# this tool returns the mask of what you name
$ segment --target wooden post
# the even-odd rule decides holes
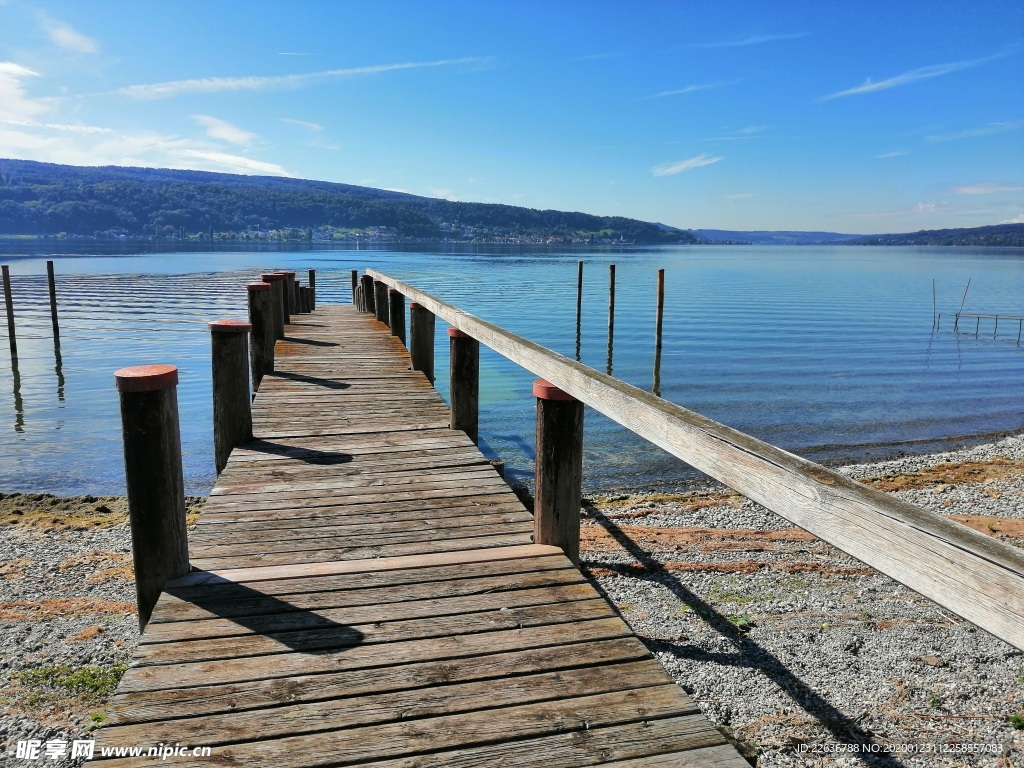
[[[475,445],[478,440],[479,358],[479,341],[451,326],[446,333],[450,339],[450,371],[451,429],[464,431]]]
[[[390,325],[392,335],[398,337],[404,346],[406,343],[405,310],[405,296],[400,292],[394,289],[389,289],[388,292]]]
[[[284,311],[283,306],[284,275],[280,273],[268,273],[261,275],[261,279],[271,285],[271,299],[273,319],[274,339],[285,339],[284,324]]]
[[[581,325],[582,309],[583,274],[584,266],[584,261],[578,261],[577,288],[577,303],[576,316],[577,328],[579,329]]]
[[[310,298],[309,305],[309,311],[311,312],[315,310],[316,306],[316,271],[313,269],[308,269],[308,281]]]
[[[386,284],[378,280],[373,280],[374,302],[376,319],[386,324],[389,324],[389,316],[388,318],[389,307],[387,293],[388,288]]]
[[[285,325],[290,324],[291,320],[290,300],[289,298],[290,290],[287,277],[287,271],[280,270],[276,273],[281,275],[281,300],[283,321]]]
[[[657,297],[656,330],[656,350],[660,351],[662,347],[663,313],[664,307],[665,269],[658,269]]]
[[[314,289],[310,285],[303,288],[304,302],[304,308],[306,313],[312,313],[314,301]]]
[[[18,356],[15,329],[14,314],[9,267],[3,264],[2,271],[3,287],[8,329],[9,342],[12,360]]]
[[[264,375],[274,371],[274,351],[275,341],[271,285],[265,282],[247,284],[249,320],[252,330],[250,341],[250,356],[253,390],[257,390]]]
[[[543,380],[536,380],[532,391],[537,400],[537,417],[534,515],[535,519],[534,543],[558,546],[575,565],[579,564],[580,511],[581,497],[583,430],[583,403]]]
[[[51,316],[51,320],[54,340],[59,344],[59,329],[55,283],[54,264],[53,260],[47,260],[47,274]]]
[[[363,298],[363,288],[362,284],[358,284],[354,289],[353,298],[353,303],[356,309],[361,312],[365,312],[365,302]]]
[[[435,381],[434,364],[435,315],[417,302],[411,302],[410,307],[410,352],[412,369],[423,372],[432,385]]]
[[[249,323],[233,320],[221,320],[208,323],[211,334],[212,361],[213,417],[216,470],[218,474],[224,469],[232,449],[239,444],[252,439],[251,401],[249,388],[247,334],[253,329]]]
[[[609,313],[608,322],[609,336],[613,335],[614,327],[615,297],[615,264],[609,264]]]
[[[351,272],[351,283],[353,300],[353,304],[357,303],[356,298],[357,300],[356,293],[359,282],[358,277],[358,270],[353,269]]]
[[[365,307],[365,311],[376,314],[374,286],[374,281],[372,277],[364,274],[361,278],[361,283],[363,290],[363,299]]]
[[[286,322],[290,322],[290,315],[299,313],[296,301],[296,284],[294,271],[284,271],[286,282],[285,288],[287,297],[287,305]]]
[[[119,369],[114,375],[120,397],[126,477],[139,622],[140,628],[144,629],[166,581],[186,574],[189,570],[184,488],[176,390],[178,378],[177,367],[170,365],[150,365]]]

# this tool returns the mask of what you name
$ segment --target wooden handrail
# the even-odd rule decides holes
[[[900,500],[586,366],[481,319],[397,279],[372,269],[366,273],[400,292],[466,334],[630,430],[807,531],[1019,649],[1024,650],[1024,552],[918,506]]]

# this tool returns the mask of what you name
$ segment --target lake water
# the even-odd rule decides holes
[[[983,321],[976,337],[973,319],[954,334],[950,318],[933,332],[933,278],[939,312],[956,313],[970,278],[964,311],[1024,315],[1024,253],[1019,249],[705,246],[607,249],[590,251],[541,249],[224,251],[177,253],[58,253],[17,254],[9,243],[0,260],[12,267],[19,352],[15,375],[4,336],[0,349],[0,490],[98,494],[124,492],[119,412],[112,371],[123,366],[157,362],[177,364],[187,492],[204,495],[213,486],[208,320],[246,317],[244,284],[269,268],[316,269],[319,304],[350,302],[350,269],[376,267],[514,332],[647,390],[655,386],[654,325],[657,269],[666,270],[666,309],[658,391],[662,397],[813,460],[833,463],[945,448],[947,440],[1024,429],[1024,346],[1017,343],[1018,323]],[[527,481],[532,475],[534,406],[531,375],[483,348],[481,360],[481,448],[506,460],[512,477]],[[686,466],[589,409],[586,415],[585,488],[672,488],[694,476]],[[60,322],[60,358],[55,353],[46,291],[45,259],[55,259]],[[447,339],[439,322],[436,358],[438,388],[447,400]],[[608,340],[608,265],[615,263],[617,275],[614,344]],[[585,261],[583,322],[576,340],[576,260]]]

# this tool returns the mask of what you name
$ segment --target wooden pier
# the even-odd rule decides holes
[[[95,763],[105,767],[152,764],[153,757],[100,757],[102,748],[188,746],[189,750],[157,761],[174,766],[460,766],[693,766],[742,768],[747,765],[558,547],[533,543],[534,519],[464,432],[450,428],[451,415],[423,372],[413,371],[403,341],[376,317],[346,304],[294,315],[274,350],[274,373],[265,374],[252,404],[253,439],[234,448],[188,544],[192,572],[167,583],[97,735]],[[192,747],[212,747],[211,757],[192,757]]]

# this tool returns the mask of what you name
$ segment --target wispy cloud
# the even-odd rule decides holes
[[[909,153],[905,151],[890,151],[876,155],[876,159],[889,159],[902,156],[905,156]]]
[[[735,194],[727,195],[726,198],[735,201],[735,200],[748,199],[757,197],[757,193],[737,193]]]
[[[976,67],[1005,56],[1006,52],[995,55],[973,60],[934,65],[918,68],[881,81],[872,81],[869,77],[864,84],[822,97],[821,102],[849,96],[880,91]]]
[[[278,55],[285,56],[297,56],[302,57],[311,56],[315,56],[318,54],[299,52],[278,52],[277,56]]]
[[[186,148],[177,150],[173,153],[181,158],[202,160],[235,173],[293,177],[293,175],[280,165],[257,160],[247,157],[225,153]]]
[[[742,47],[784,40],[800,39],[808,36],[810,32],[800,32],[798,33],[772,34],[762,35],[751,35],[746,37],[714,42],[708,43],[694,44],[687,46],[691,48],[706,49],[736,47]]]
[[[729,134],[705,139],[705,141],[732,141],[762,138],[765,131],[770,127],[766,125],[755,125],[736,130]]]
[[[1024,191],[1024,186],[1016,186],[991,182],[983,182],[978,184],[959,186],[951,188],[950,192],[954,194],[969,195],[983,195]]]
[[[68,24],[51,18],[42,14],[39,18],[40,24],[52,43],[64,49],[79,53],[94,54],[99,53],[101,47],[97,41],[79,32]]]
[[[486,63],[490,59],[479,57],[468,57],[459,59],[449,59],[427,62],[412,62],[329,70],[311,73],[275,76],[212,77],[127,86],[117,89],[115,93],[139,99],[167,98],[187,93],[208,93],[228,91],[261,91],[271,89],[298,88],[331,79],[380,74],[395,71]]]
[[[719,88],[728,85],[734,84],[737,81],[731,81],[727,82],[722,82],[702,84],[692,84],[682,88],[662,91],[646,98],[650,99],[654,99],[678,95],[682,95],[701,91]]]
[[[44,112],[48,111],[49,107],[39,101],[29,98],[26,93],[24,85],[26,80],[39,76],[37,72],[13,62],[0,62],[0,119],[19,120],[30,119]]]
[[[999,222],[1001,224],[1024,224],[1024,213],[1022,213],[1010,219]]]
[[[279,118],[280,121],[285,123],[299,126],[314,132],[320,132],[324,129],[322,125],[315,123],[292,118]]]
[[[253,141],[260,137],[256,134],[242,129],[224,120],[208,115],[197,114],[191,116],[195,121],[205,128],[207,135],[212,138],[229,142],[243,147],[251,145]]]
[[[78,124],[64,124],[46,123],[30,120],[0,120],[0,124],[16,127],[27,128],[32,128],[65,132],[91,134],[116,134],[117,132],[108,128]]]
[[[652,175],[657,176],[663,176],[674,175],[697,168],[710,165],[721,161],[724,157],[703,154],[681,161],[669,164],[657,166],[652,169]]]
[[[930,135],[926,137],[928,142],[943,142],[971,138],[983,137],[1018,130],[1024,127],[1024,120],[1017,121],[1005,121],[995,122],[975,128],[961,131],[942,134]]]
[[[573,59],[574,61],[581,62],[612,59],[620,57],[622,53],[616,52],[610,52],[606,53],[601,53],[578,56]]]

